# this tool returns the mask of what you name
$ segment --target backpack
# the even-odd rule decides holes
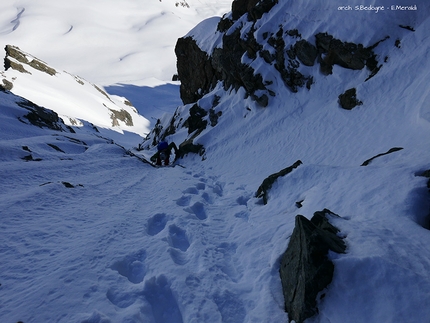
[[[167,149],[168,147],[168,143],[164,141],[160,142],[159,142],[157,146],[157,149],[159,152]]]

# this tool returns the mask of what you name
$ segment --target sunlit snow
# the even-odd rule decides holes
[[[335,68],[332,76],[317,75],[312,89],[293,94],[272,74],[277,97],[263,109],[243,93],[217,86],[212,94],[221,97],[217,109],[224,111],[217,125],[201,133],[195,141],[205,146],[205,156],[188,155],[175,167],[155,168],[126,153],[142,136],[127,142],[128,134],[107,129],[98,134],[87,123],[73,133],[48,130],[22,123],[24,111],[18,107],[19,97],[0,91],[0,257],[0,322],[159,323],[214,323],[287,322],[279,274],[279,260],[287,246],[297,213],[309,217],[326,207],[341,217],[332,223],[340,229],[348,248],[344,255],[330,254],[335,265],[334,278],[319,305],[319,314],[308,323],[383,322],[425,323],[430,316],[430,239],[429,224],[430,202],[426,178],[417,175],[430,168],[430,114],[429,3],[419,0],[417,12],[338,11],[341,1],[305,1],[298,2],[282,1],[258,22],[268,29],[283,23],[299,29],[310,42],[314,33],[327,31],[343,40],[371,45],[390,34],[390,38],[374,50],[381,57],[389,56],[377,75],[365,83],[366,72]],[[144,0],[106,1],[2,0],[0,7],[0,45],[13,44],[57,68],[105,87],[109,94],[127,97],[151,125],[180,106],[178,83],[172,82],[176,61],[173,50],[178,36],[191,35],[209,51],[221,43],[214,31],[214,20],[231,10],[231,1],[186,0],[190,7],[176,6],[174,1]],[[274,184],[266,206],[253,196],[265,177],[298,161],[304,164]],[[349,112],[338,107],[338,94],[354,86],[364,104]],[[366,160],[395,146],[404,148],[399,151],[376,159],[367,166],[359,166]],[[180,143],[186,135],[180,131],[167,139]],[[257,71],[268,74],[260,60],[251,62]],[[397,27],[401,24],[412,25],[416,32]],[[389,0],[381,0],[379,5],[390,6]],[[396,39],[401,39],[401,48],[394,46]],[[145,158],[155,151],[144,151]],[[30,153],[33,160],[24,161]],[[351,0],[351,6],[361,3]]]

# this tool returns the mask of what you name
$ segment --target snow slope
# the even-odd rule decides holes
[[[335,67],[333,75],[317,77],[311,90],[292,94],[278,81],[274,86],[278,97],[267,108],[260,108],[251,99],[244,99],[244,91],[225,91],[220,85],[198,103],[208,109],[215,94],[221,98],[217,109],[223,112],[218,124],[202,132],[194,142],[205,145],[205,156],[190,155],[179,162],[185,167],[156,169],[134,157],[107,138],[85,127],[73,134],[38,128],[18,121],[24,112],[17,105],[18,97],[0,91],[0,176],[3,182],[0,197],[0,248],[2,256],[0,267],[0,322],[151,322],[155,323],[190,322],[287,322],[279,276],[279,259],[287,246],[297,213],[310,218],[314,212],[327,208],[341,216],[332,223],[340,228],[348,247],[345,255],[331,255],[336,266],[333,281],[319,305],[319,315],[307,322],[425,322],[430,316],[428,307],[430,291],[430,236],[427,228],[430,203],[425,178],[416,175],[430,168],[428,142],[430,130],[428,32],[430,24],[428,3],[418,2],[419,13],[405,13],[339,12],[334,2],[322,1],[317,5],[310,1],[298,3],[280,2],[273,13],[263,17],[264,28],[300,23],[302,34],[326,30],[347,41],[361,41],[367,45],[390,33],[391,38],[377,49],[380,56],[389,55],[389,59],[376,76],[366,82],[367,73]],[[299,160],[304,163],[295,170],[277,181],[270,192],[267,206],[253,196],[265,177]],[[353,86],[364,104],[350,111],[340,109],[337,102],[338,94]],[[139,70],[126,70],[133,75],[117,79],[119,83],[135,78],[137,90],[145,82]],[[404,149],[376,159],[367,166],[360,166],[364,161],[393,147]],[[181,129],[169,139],[179,143],[187,136],[186,129]],[[200,30],[189,33],[201,40],[215,38]],[[400,22],[413,25],[415,33],[396,27]],[[108,85],[114,83],[100,71],[98,82]],[[23,161],[28,152],[25,148],[42,161]],[[356,27],[354,34],[344,32],[338,26]],[[109,25],[97,30],[101,39]],[[397,38],[401,39],[401,49],[393,45]],[[89,77],[84,73],[67,68],[70,72]],[[189,105],[179,109],[186,116]],[[370,22],[379,24],[375,33]],[[295,204],[303,200],[300,210]],[[163,7],[172,4],[163,0]],[[47,58],[22,47],[39,57]],[[264,67],[258,60],[254,65]]]
[[[221,16],[231,8],[231,1],[225,0],[212,1],[198,0],[177,1],[173,0],[152,0],[140,1],[136,0],[110,1],[99,0],[90,2],[81,0],[70,3],[66,1],[44,0],[33,1],[29,0],[3,0],[0,5],[0,46],[12,44],[52,65],[84,78],[95,84],[108,85],[118,83],[153,86],[169,81],[176,72],[174,49],[177,38],[181,37],[203,19],[213,16]],[[189,3],[189,7],[175,4],[183,2]]]

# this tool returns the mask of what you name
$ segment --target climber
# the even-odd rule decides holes
[[[169,144],[165,141],[162,141],[158,143],[157,148],[157,153],[155,154],[150,158],[152,162],[155,162],[157,166],[162,166],[162,162],[164,162],[164,166],[165,166],[169,165],[171,152],[173,148],[174,149],[175,155],[175,160],[178,159],[179,155],[178,153],[178,149],[175,143],[173,142]]]

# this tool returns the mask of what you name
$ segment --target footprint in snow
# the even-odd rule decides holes
[[[223,186],[225,186],[221,183],[218,182],[214,183],[214,184],[212,188],[213,192],[214,193],[221,197],[222,195],[223,197]]]
[[[187,206],[189,205],[191,200],[191,196],[184,196],[186,195],[183,196],[176,200],[176,204],[179,206]]]
[[[177,249],[173,248],[170,248],[168,251],[171,257],[175,264],[180,265],[185,265],[189,260],[186,253]]]
[[[204,190],[206,188],[206,184],[204,182],[200,182],[195,185],[198,190]]]
[[[213,199],[207,192],[203,192],[205,193],[202,193],[201,197],[209,204],[213,204]]]
[[[190,187],[183,191],[183,194],[190,194],[197,195],[199,193],[197,188],[195,187]]]
[[[153,322],[158,323],[183,323],[183,319],[176,299],[174,296],[170,287],[170,283],[164,275],[152,278],[145,282],[145,286],[143,291],[143,295],[149,304],[151,305],[149,310],[153,317]]]
[[[127,255],[123,259],[116,262],[111,266],[111,270],[116,270],[119,274],[127,278],[131,282],[135,284],[141,283],[145,277],[146,271],[146,267],[144,262],[146,258],[146,252],[144,249],[133,254]]]
[[[171,247],[176,248],[184,252],[187,251],[190,245],[189,241],[186,234],[186,231],[175,225],[171,225],[169,228],[169,233],[167,239],[168,242]]]
[[[160,232],[164,229],[168,219],[167,215],[164,213],[157,213],[150,218],[148,219],[146,229],[147,233],[151,236],[157,235]]]
[[[226,290],[221,293],[214,294],[214,300],[221,314],[222,320],[223,323],[240,323],[245,321],[246,311],[242,302],[237,295],[227,290]]]
[[[241,196],[237,198],[236,201],[239,205],[242,205],[247,206],[247,203],[250,198],[250,197]]]
[[[203,203],[199,202],[196,202],[190,207],[183,209],[187,212],[195,215],[198,219],[203,220],[204,220],[208,217],[207,216]]]
[[[112,287],[107,291],[106,296],[111,303],[116,306],[123,309],[129,307],[134,304],[138,296],[133,293],[132,293],[121,291],[114,287]]]

